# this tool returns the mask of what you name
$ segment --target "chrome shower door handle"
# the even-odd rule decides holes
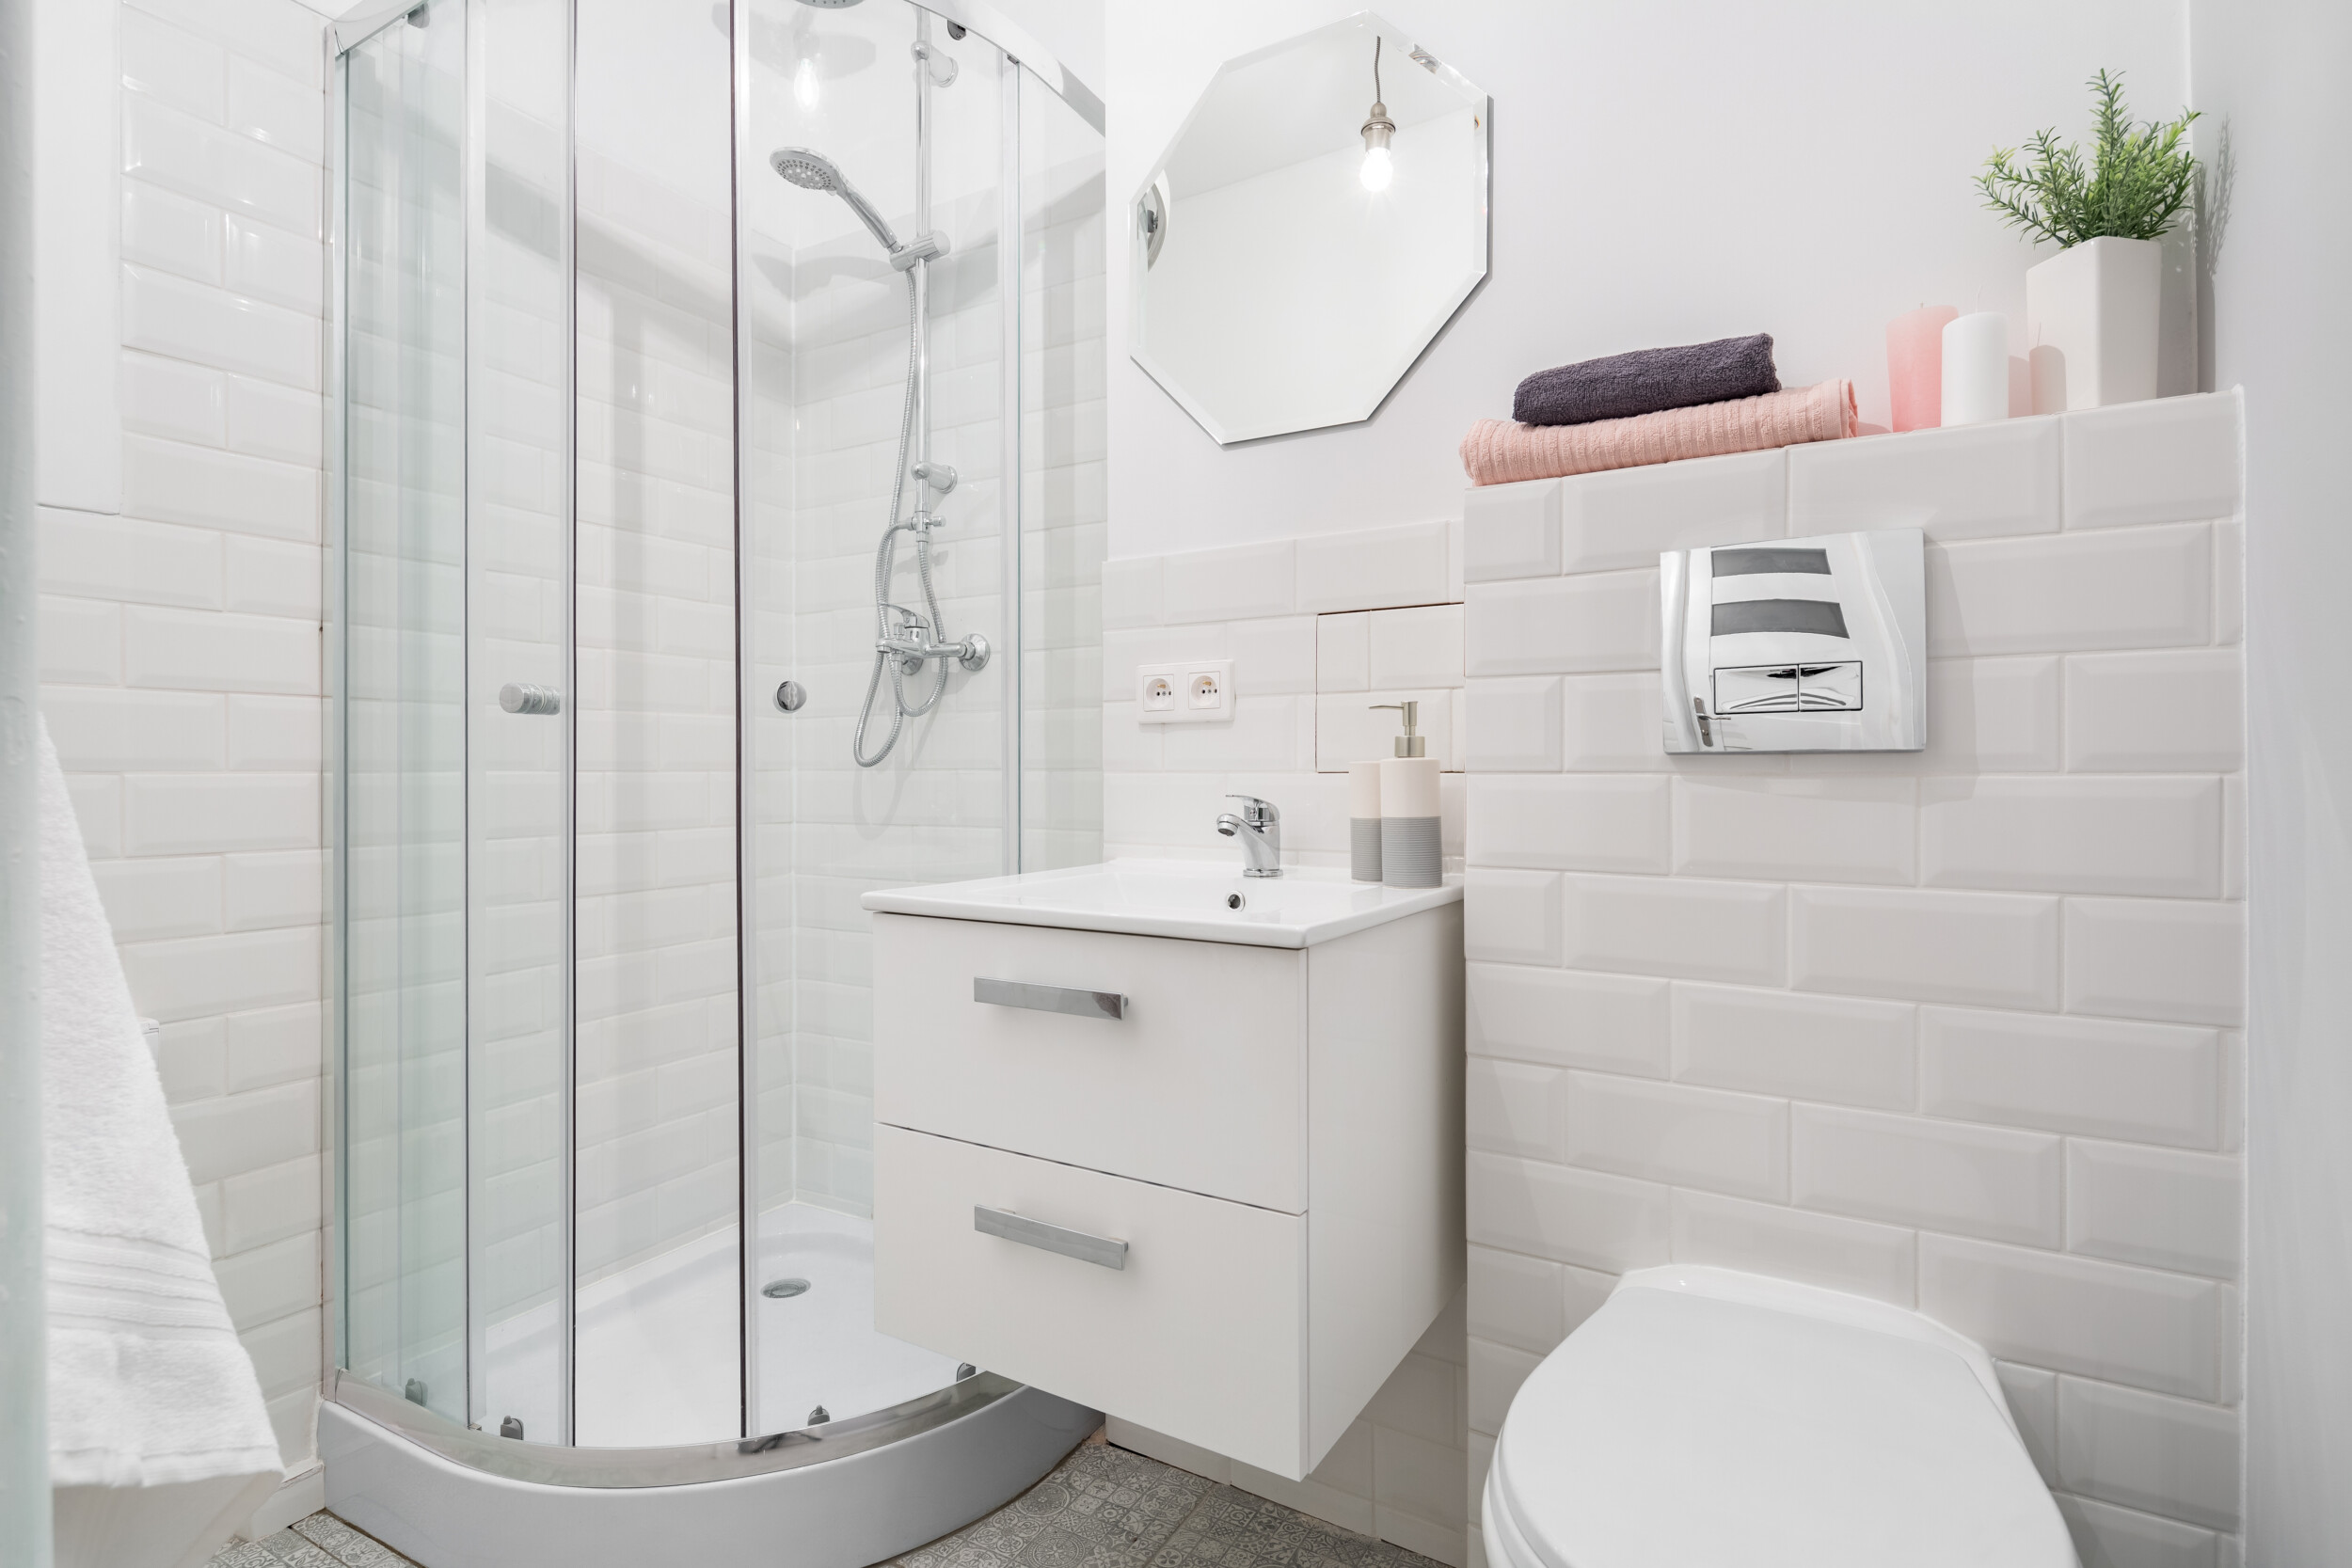
[[[1123,1271],[1128,1250],[1128,1243],[1042,1222],[1007,1211],[977,1205],[974,1209],[975,1231],[1119,1271]]]
[[[562,710],[563,699],[561,691],[555,688],[539,684],[509,682],[502,686],[499,693],[500,705],[505,713],[532,716],[558,715]]]
[[[975,1003],[1059,1013],[1077,1017],[1119,1020],[1123,1019],[1130,999],[1121,993],[1035,984],[976,976],[972,984]]]

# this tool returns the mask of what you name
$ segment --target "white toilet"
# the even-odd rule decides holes
[[[2018,1433],[1988,1357],[1977,1344],[1914,1312],[1850,1294],[1716,1268],[1671,1265],[1627,1273],[1606,1303],[1542,1362],[1516,1396],[1501,1433],[1482,1502],[1489,1568],[2071,1568],[2078,1565],[2067,1528]]]

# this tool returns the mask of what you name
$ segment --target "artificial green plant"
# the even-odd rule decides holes
[[[2133,124],[2122,97],[2122,74],[2102,70],[2090,81],[2096,105],[2096,142],[2088,161],[2079,146],[2059,146],[2054,128],[2039,132],[2026,146],[2030,161],[2020,163],[2021,149],[1995,149],[1977,181],[1988,208],[2036,240],[2047,239],[2068,246],[2103,236],[2153,241],[2167,231],[2191,199],[2198,163],[2183,140],[2198,113],[2185,109],[2174,121]]]

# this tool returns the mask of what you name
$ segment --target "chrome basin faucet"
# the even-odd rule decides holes
[[[1248,863],[1242,875],[1250,878],[1279,878],[1282,874],[1279,860],[1280,845],[1279,812],[1272,803],[1252,796],[1237,794],[1227,797],[1244,802],[1240,814],[1227,813],[1219,816],[1216,824],[1218,833],[1240,840]]]

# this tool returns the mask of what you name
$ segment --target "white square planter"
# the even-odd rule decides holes
[[[2157,395],[2162,253],[2160,242],[2105,237],[2079,244],[2029,269],[2026,275],[2026,334],[2033,412],[2038,415],[2153,399]]]

